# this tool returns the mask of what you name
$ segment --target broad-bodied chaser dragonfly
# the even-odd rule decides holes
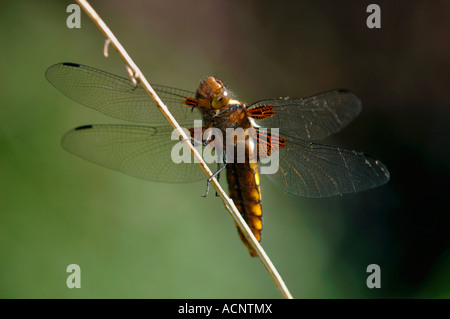
[[[267,176],[286,192],[301,196],[318,198],[366,190],[386,183],[390,176],[386,167],[375,157],[366,153],[315,143],[341,130],[361,112],[361,101],[351,92],[343,89],[330,91],[306,98],[283,98],[262,100],[249,105],[232,98],[231,94],[221,81],[212,76],[202,82],[195,93],[159,85],[152,86],[181,125],[188,128],[192,136],[195,132],[193,126],[194,120],[203,120],[202,133],[209,128],[217,128],[225,133],[226,129],[241,128],[245,131],[251,129],[255,131],[254,137],[260,149],[264,148],[268,154],[278,153],[278,171]],[[171,139],[172,129],[141,86],[132,84],[129,79],[76,63],[60,63],[52,66],[45,72],[47,80],[71,99],[117,119],[145,123],[149,125],[85,125],[69,131],[62,139],[62,146],[71,153],[95,163],[136,177],[159,182],[185,182],[203,179],[206,177],[196,163],[174,163],[171,159],[171,150],[180,141]],[[261,240],[263,224],[258,160],[250,161],[248,155],[243,162],[224,157],[230,196],[257,239]],[[203,136],[200,142],[207,147],[212,142],[212,138]],[[256,255],[240,231],[239,235],[248,248],[252,256]],[[233,138],[222,147],[237,147]],[[249,154],[254,145],[246,141],[244,145]],[[263,129],[278,129],[278,135],[272,135]]]

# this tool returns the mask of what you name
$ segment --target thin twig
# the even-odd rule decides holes
[[[163,114],[171,125],[177,132],[191,152],[208,178],[212,176],[212,173],[200,155],[191,143],[189,138],[181,128],[166,106],[153,89],[142,73],[111,31],[87,1],[83,0],[76,0],[76,1],[106,37],[106,41],[110,42],[128,66],[134,78],[140,82],[144,89],[153,100],[158,108]],[[216,179],[212,177],[211,183],[222,200],[225,206],[252,247],[257,253],[266,269],[283,297],[287,299],[293,299],[291,295],[278,272],[244,220],[231,199],[226,194]]]

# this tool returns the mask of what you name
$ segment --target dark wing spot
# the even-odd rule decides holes
[[[63,65],[73,67],[80,67],[80,64],[68,62],[64,62],[66,63],[62,63]]]
[[[82,130],[94,128],[93,127],[92,125],[83,125],[85,126],[81,126],[74,129],[75,130]]]

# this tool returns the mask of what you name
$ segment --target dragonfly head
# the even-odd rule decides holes
[[[227,106],[230,100],[230,93],[221,81],[211,76],[206,79],[207,80],[202,81],[196,93],[196,97],[198,101],[198,105],[203,107],[217,110]]]

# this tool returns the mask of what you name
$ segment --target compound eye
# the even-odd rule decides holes
[[[211,105],[214,109],[220,109],[228,105],[228,104],[230,100],[230,95],[227,89],[225,88],[223,88],[220,94],[219,94],[212,100]]]

